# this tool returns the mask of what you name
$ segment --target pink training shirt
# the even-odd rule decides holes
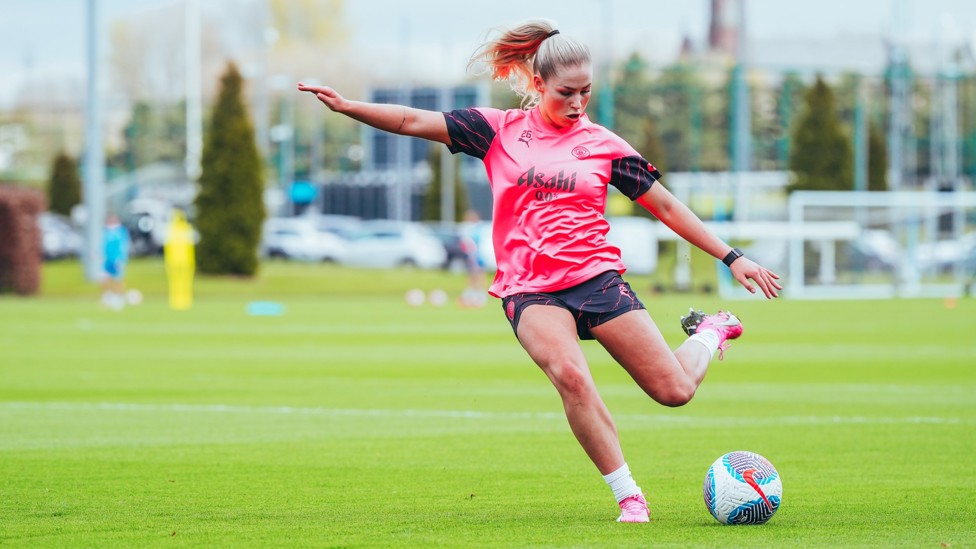
[[[451,139],[451,153],[461,152],[483,159],[493,194],[493,241],[498,271],[488,292],[497,297],[528,292],[551,292],[568,288],[609,270],[626,271],[619,249],[607,241],[608,223],[604,216],[608,184],[613,185],[633,201],[646,192],[660,176],[659,171],[616,134],[582,116],[578,122],[565,128],[556,128],[544,121],[538,108],[528,111],[473,108],[444,113]]]

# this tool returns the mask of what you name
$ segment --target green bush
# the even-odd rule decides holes
[[[38,292],[41,280],[42,249],[40,229],[36,218],[46,208],[43,194],[39,191],[8,186],[0,186],[0,293],[10,292],[22,295],[32,295]]]

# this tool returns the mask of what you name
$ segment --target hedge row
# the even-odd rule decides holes
[[[46,201],[43,193],[33,190],[0,185],[0,293],[11,292],[22,295],[36,294],[40,289],[42,258],[42,237],[38,222],[38,216],[46,207]]]

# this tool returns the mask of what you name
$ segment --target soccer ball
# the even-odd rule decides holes
[[[405,299],[408,305],[412,307],[419,307],[423,305],[425,301],[426,297],[425,293],[421,289],[415,288],[407,291],[405,295]]]
[[[139,290],[135,289],[129,289],[126,293],[126,300],[129,305],[138,305],[142,303],[143,299],[143,294]]]
[[[435,289],[430,291],[428,296],[428,300],[430,304],[436,307],[441,307],[447,304],[448,300],[448,294],[443,290],[439,289]]]
[[[779,474],[770,461],[758,454],[746,451],[734,451],[719,457],[709,468],[704,480],[703,494],[705,504],[712,516],[721,523],[733,525],[738,524],[765,524],[780,507],[782,494],[782,483]]]

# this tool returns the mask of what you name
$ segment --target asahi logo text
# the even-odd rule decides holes
[[[557,196],[555,193],[562,191],[574,192],[576,183],[577,173],[574,172],[567,176],[563,170],[554,175],[547,175],[545,172],[537,171],[534,166],[519,176],[516,184],[520,187],[524,187],[527,189],[535,189],[535,199],[548,202],[553,200]]]
[[[554,175],[548,175],[543,172],[537,172],[535,166],[528,170],[519,176],[516,184],[521,187],[559,191],[574,191],[577,175],[576,171],[567,176],[563,170]]]

